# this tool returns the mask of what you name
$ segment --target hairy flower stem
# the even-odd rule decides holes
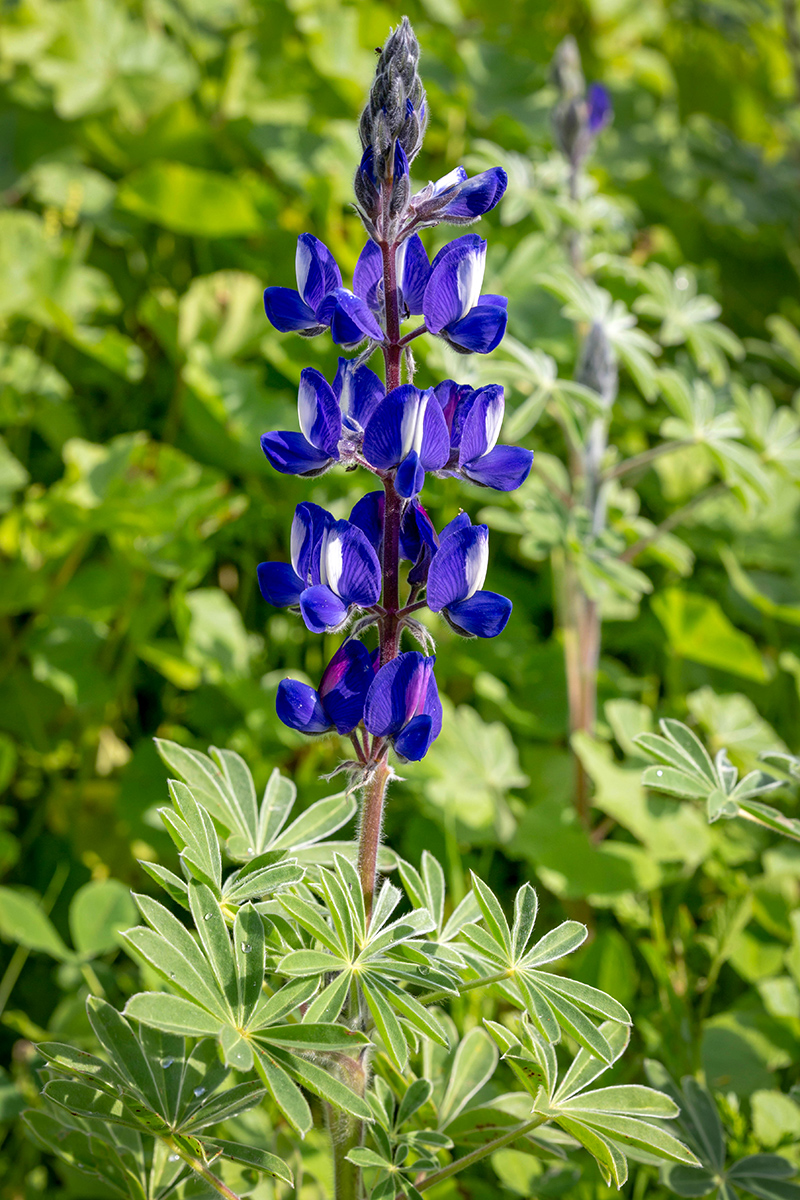
[[[380,848],[386,787],[391,771],[385,757],[378,765],[364,791],[358,853],[358,869],[367,917],[371,916],[376,885],[378,853]]]

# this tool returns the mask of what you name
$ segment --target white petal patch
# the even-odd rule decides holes
[[[290,554],[291,562],[296,574],[300,575],[299,560],[309,529],[298,513],[295,513],[291,527],[290,546]]]
[[[465,599],[469,599],[482,587],[486,577],[488,566],[488,533],[482,533],[473,543],[467,551],[465,563],[465,573],[468,591]]]
[[[341,411],[344,417],[351,418],[353,409],[354,395],[353,377],[354,371],[349,361],[342,372],[341,381],[341,391],[339,399],[339,403]]]
[[[481,293],[485,269],[486,243],[468,253],[458,266],[457,288],[460,304],[459,319],[467,314],[476,305]]]
[[[301,430],[307,440],[313,444],[312,431],[318,412],[318,405],[316,391],[312,383],[307,379],[301,378],[298,394],[298,417]]]
[[[307,243],[298,239],[296,254],[296,277],[298,290],[302,298],[305,300],[305,291],[311,266],[312,258],[311,250]]]
[[[488,404],[485,413],[485,428],[486,448],[484,453],[488,453],[496,446],[502,426],[504,413],[504,399],[501,393]]]
[[[449,173],[435,182],[428,185],[432,188],[431,196],[435,197],[457,186],[466,180],[467,176],[464,168],[459,166]]]
[[[404,281],[405,261],[409,243],[409,238],[401,243],[396,255],[396,275],[398,284],[401,290],[403,290]]]
[[[342,574],[343,566],[343,549],[341,536],[333,531],[326,531],[323,537],[320,558],[320,582],[330,588],[338,596],[338,584]]]
[[[421,451],[424,427],[424,417],[432,391],[430,390],[412,398],[406,404],[401,423],[401,462],[413,449],[419,455]]]

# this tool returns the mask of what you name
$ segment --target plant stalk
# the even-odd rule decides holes
[[[188,1151],[177,1141],[171,1138],[164,1138],[166,1143],[173,1153],[177,1155],[199,1176],[227,1200],[239,1200],[238,1196],[213,1173],[207,1165]]]
[[[548,1119],[543,1115],[539,1114],[531,1120],[515,1127],[509,1132],[497,1138],[435,1172],[417,1185],[417,1190],[421,1192],[433,1187],[456,1174],[480,1161],[496,1151],[510,1144],[543,1124]]]

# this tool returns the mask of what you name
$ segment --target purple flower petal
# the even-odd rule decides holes
[[[534,457],[533,451],[514,446],[498,445],[487,454],[462,468],[464,474],[472,481],[480,485],[502,491],[512,491],[519,487],[529,475]]]
[[[347,289],[340,287],[326,296],[317,311],[317,318],[327,324],[330,321],[331,333],[334,343],[346,346],[356,346],[368,338],[383,342],[384,336],[383,331],[365,302]]]
[[[371,684],[366,700],[364,714],[364,724],[369,732],[382,737],[394,737],[413,718],[424,711],[434,659],[425,657],[417,651],[403,653],[380,668]]]
[[[449,457],[449,436],[442,412],[431,390],[422,393],[411,385],[403,385],[389,393],[376,408],[365,430],[363,447],[365,456],[370,465],[382,470],[398,467],[414,452],[424,470],[436,470],[444,466]]]
[[[486,243],[474,235],[467,235],[452,242],[435,257],[425,294],[423,308],[427,328],[435,334],[463,318],[475,307],[479,299],[485,267]]]
[[[445,221],[449,218],[467,221],[475,220],[493,208],[501,199],[507,188],[507,174],[500,168],[492,168],[470,179],[461,185],[455,195],[442,210],[442,217]]]
[[[469,515],[465,512],[461,512],[442,529],[439,538],[440,545],[449,537],[462,530],[471,528],[471,521]]]
[[[463,352],[488,353],[495,349],[502,339],[507,325],[508,315],[504,308],[491,305],[478,305],[463,318],[442,331],[442,336],[456,349]]]
[[[428,662],[430,667],[425,698],[423,706],[423,714],[431,717],[431,741],[435,740],[441,732],[443,715],[441,701],[439,696],[438,687],[433,668],[436,659],[430,658]]]
[[[385,397],[385,388],[380,378],[365,365],[356,366],[355,360],[340,358],[336,375],[333,385],[333,390],[338,399],[342,416],[348,427],[356,431],[363,430],[378,404]]]
[[[375,551],[363,531],[344,519],[333,524],[325,533],[320,544],[319,563],[319,581],[331,589],[348,606],[352,604],[362,608],[370,607],[379,600],[381,588],[381,570]]]
[[[263,434],[260,439],[263,452],[272,466],[281,473],[305,476],[314,476],[322,473],[334,462],[334,457],[318,450],[305,439],[302,434],[290,431],[276,431]]]
[[[289,607],[298,603],[304,586],[302,580],[289,564],[273,562],[260,563],[257,569],[257,577],[260,590],[263,597],[266,601],[276,607]]]
[[[395,478],[395,486],[398,493],[401,497],[407,500],[418,495],[424,485],[425,471],[420,462],[419,455],[415,450],[411,450],[398,466]]]
[[[347,734],[357,727],[362,719],[366,695],[374,678],[374,672],[371,654],[361,642],[351,638],[339,648],[325,669],[319,689],[319,695],[326,713],[340,734]]]
[[[494,307],[499,307],[507,310],[508,306],[508,298],[500,295],[486,293],[481,296],[478,301],[478,306],[485,305],[490,305]]]
[[[363,532],[374,549],[376,556],[380,559],[382,549],[384,521],[385,495],[384,491],[374,491],[364,495],[354,506],[349,517],[349,521]]]
[[[613,109],[609,93],[603,85],[595,82],[589,86],[586,99],[587,111],[587,124],[589,133],[594,137],[609,123],[613,115]]]
[[[448,379],[435,386],[434,392],[444,415],[446,424],[450,433],[451,447],[455,448],[460,444],[461,430],[465,414],[465,404],[468,398],[474,396],[474,392],[470,385],[458,384]]]
[[[301,373],[298,395],[298,414],[301,430],[310,444],[333,458],[339,459],[338,445],[342,432],[342,418],[338,400],[333,390],[320,372],[312,368],[306,368]]]
[[[353,289],[356,295],[364,301],[375,314],[380,315],[383,308],[382,286],[383,280],[383,261],[381,251],[377,243],[370,239],[363,248],[356,265],[353,278]]]
[[[425,509],[418,501],[413,500],[407,507],[402,519],[400,533],[400,549],[401,557],[416,564],[423,549],[427,549],[433,554],[438,548],[438,538],[432,521]]]
[[[320,506],[309,502],[304,502],[296,507],[291,529],[291,562],[296,573],[305,584],[310,583],[315,554],[324,533],[334,522],[332,515]]]
[[[314,311],[303,300],[296,290],[283,287],[268,287],[264,293],[264,306],[267,317],[273,326],[281,332],[292,332],[305,331],[323,332],[325,325],[319,323]]]
[[[318,694],[310,685],[291,679],[283,679],[279,685],[276,700],[276,709],[279,719],[287,726],[305,734],[320,734],[330,730],[332,722],[324,710]]]
[[[305,589],[300,596],[300,608],[303,619],[308,629],[315,633],[333,632],[340,628],[347,618],[348,606],[327,586],[321,584]]]
[[[449,624],[458,632],[465,636],[475,636],[485,638],[493,638],[502,632],[508,622],[512,609],[512,602],[507,598],[492,592],[480,590],[469,598],[451,605],[443,613]]]
[[[430,716],[421,714],[412,719],[409,723],[394,739],[394,749],[399,758],[403,761],[420,761],[426,754],[434,738],[432,731],[432,720]]]
[[[326,296],[342,285],[341,274],[333,256],[329,250],[319,239],[308,233],[303,233],[298,239],[295,265],[298,290],[303,300],[312,309],[316,311]]]
[[[404,303],[410,314],[421,315],[423,311],[424,294],[431,272],[431,266],[423,244],[418,234],[414,234],[401,244],[397,256],[397,268],[398,280]]]
[[[504,397],[503,388],[498,385],[488,385],[475,392],[464,421],[460,439],[459,462],[461,466],[480,458],[494,448],[498,439],[504,416]]]
[[[467,599],[480,589],[485,579],[488,563],[488,528],[484,526],[463,527],[441,538],[439,548],[432,561],[428,575],[427,596],[428,607],[435,613],[453,604]]]
[[[365,429],[363,447],[365,456],[370,465],[380,470],[387,470],[398,465],[408,451],[403,449],[403,421],[407,406],[419,401],[419,391],[411,385],[404,385],[387,393],[385,397],[376,407]]]

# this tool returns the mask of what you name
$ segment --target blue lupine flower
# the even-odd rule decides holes
[[[367,338],[383,341],[383,332],[363,300],[343,287],[340,270],[328,248],[313,235],[306,233],[299,236],[296,257],[297,291],[282,287],[268,287],[264,294],[265,311],[270,322],[281,332],[297,332],[305,336],[315,336],[330,327],[334,343],[354,348]]]
[[[415,234],[401,243],[396,256],[396,269],[402,315],[421,315],[424,295],[431,271],[431,265],[419,235]],[[383,283],[383,264],[381,250],[374,241],[369,240],[362,251],[354,272],[354,292],[381,318],[384,308]]]
[[[364,708],[364,723],[367,730],[375,736],[389,738],[398,756],[403,760],[418,761],[424,757],[432,743],[441,731],[442,710],[433,669],[435,659],[414,651],[402,653],[379,669],[368,691]]]
[[[363,450],[364,456],[369,464],[379,470],[396,468],[395,487],[403,498],[410,499],[418,494],[423,485],[425,472],[441,469],[448,460],[450,452],[450,439],[442,411],[435,399],[432,388],[422,392],[411,385],[403,385],[388,393],[376,407],[364,431]]]
[[[352,609],[366,609],[377,603],[381,590],[381,571],[377,556],[365,534],[347,520],[336,521],[330,513],[317,505],[305,502],[297,506],[291,530],[291,566],[283,563],[261,563],[258,568],[258,581],[264,599],[277,607],[291,607],[298,605],[307,629],[316,633],[337,631],[344,625]]]
[[[428,330],[442,337],[456,350],[463,353],[490,353],[502,339],[507,323],[506,298],[492,295],[480,296],[485,268],[486,243],[475,234],[467,234],[445,246],[435,257],[425,292],[423,310]]]
[[[463,167],[459,167],[435,182],[430,183],[412,198],[411,207],[419,223],[431,223],[435,220],[456,224],[470,224],[496,206],[506,191],[508,175],[500,168],[491,168],[470,179]]]
[[[349,639],[337,650],[325,669],[318,690],[305,683],[286,678],[280,683],[276,699],[276,710],[281,721],[291,728],[307,734],[327,733],[334,728],[342,735],[351,733],[362,720],[367,692],[375,677],[372,655],[358,639]]]
[[[450,432],[451,444],[451,455],[446,468],[447,473],[457,475],[477,484],[503,491],[511,491],[520,486],[528,476],[533,462],[533,452],[520,447],[497,444],[504,414],[504,395],[502,386],[492,384],[474,391],[467,385],[459,385],[451,380],[445,380],[434,389]]]
[[[345,434],[362,434],[368,422],[380,401],[385,397],[385,387],[379,376],[365,365],[358,365],[358,361],[339,358],[333,389],[339,401]]]
[[[400,559],[409,561],[414,565],[407,578],[411,584],[425,582],[429,564],[438,547],[438,538],[431,518],[418,500],[412,499],[406,507],[400,525],[399,547]],[[349,521],[364,531],[380,560],[382,555],[384,528],[385,494],[382,490],[368,493],[357,502],[350,513]]]
[[[427,603],[432,612],[441,612],[452,628],[464,636],[495,637],[505,628],[512,610],[512,602],[502,596],[482,589],[488,567],[488,528],[484,525],[472,526],[467,515],[462,513],[441,532],[439,548],[430,565],[427,584]]]
[[[508,181],[506,172],[500,168],[493,168],[463,182],[458,188],[441,212],[442,220],[453,223],[473,222],[496,206],[505,193]]]
[[[322,374],[314,368],[306,368],[301,373],[298,395],[298,417],[302,432],[275,431],[262,434],[261,446],[270,464],[281,473],[314,476],[321,474],[336,460],[349,466],[358,448],[359,435],[377,405],[385,394],[384,386],[378,376],[365,366],[357,366],[355,361],[341,358],[333,385],[329,385]]]
[[[593,136],[597,136],[610,121],[613,115],[612,103],[607,89],[601,84],[595,82],[589,86],[586,97],[587,115],[587,125],[589,133]]]

